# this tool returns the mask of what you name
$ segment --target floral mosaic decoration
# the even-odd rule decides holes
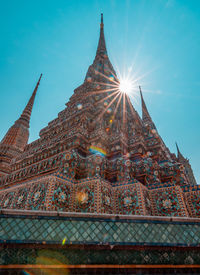
[[[124,190],[120,190],[118,196],[118,202],[119,214],[134,214],[132,215],[138,214],[139,209],[139,205],[138,201],[137,194],[136,190],[132,189],[126,189]]]
[[[12,206],[13,201],[15,197],[15,192],[11,192],[7,193],[3,196],[1,204],[1,208],[11,208]]]
[[[65,184],[67,183],[61,184],[57,183],[55,186],[54,192],[52,197],[52,201],[53,209],[56,210],[68,211],[69,209],[71,194],[70,195],[71,189],[70,187]]]
[[[30,188],[22,188],[24,189],[20,189],[15,197],[14,203],[13,204],[13,208],[18,209],[25,209],[26,204],[28,195],[29,194]]]
[[[33,210],[44,210],[46,209],[45,205],[45,201],[47,188],[47,184],[43,183],[38,183],[40,184],[36,184],[32,187],[29,199],[28,200],[28,209]]]
[[[180,207],[177,195],[175,189],[167,189],[163,190],[162,188],[162,191],[156,191],[154,195],[155,203],[156,201],[157,213],[158,215],[167,216],[177,216],[179,215],[181,210]]]

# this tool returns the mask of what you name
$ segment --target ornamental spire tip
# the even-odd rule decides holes
[[[104,26],[103,21],[103,13],[101,13],[101,23],[100,26],[102,30]]]
[[[139,84],[139,90],[142,97],[142,90],[140,85]]]

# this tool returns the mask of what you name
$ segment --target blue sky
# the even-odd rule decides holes
[[[114,67],[126,72],[131,69],[133,73],[143,77],[140,82],[144,90],[144,97],[150,113],[162,138],[171,151],[175,152],[175,141],[177,141],[183,155],[189,158],[198,181],[200,184],[200,167],[199,163],[200,151],[200,129],[199,125],[200,109],[200,1],[188,0],[132,0],[128,1],[124,0],[62,0],[1,1],[0,18],[0,118],[1,129],[0,138],[4,136],[7,130],[19,116],[26,104],[41,72],[43,76],[38,92],[32,114],[30,133],[30,141],[37,139],[40,130],[56,117],[59,111],[63,110],[74,89],[82,84],[87,70],[94,58],[99,35],[100,12],[104,14],[105,35],[109,57]],[[137,94],[133,104],[140,114],[141,112],[139,97]]]

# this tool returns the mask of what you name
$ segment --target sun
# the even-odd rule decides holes
[[[128,78],[122,78],[120,79],[119,88],[120,92],[127,94],[131,94],[131,93],[133,90],[133,85],[132,81]]]

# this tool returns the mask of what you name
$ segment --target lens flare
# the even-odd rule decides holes
[[[67,265],[69,264],[69,260],[62,254],[54,250],[48,250],[44,249],[44,250],[39,251],[37,256],[35,260],[36,265],[40,265],[41,267],[37,269],[32,269],[31,272],[23,274],[32,274],[36,275],[40,274],[49,275],[60,275],[60,274],[64,275],[68,275],[69,273],[69,269],[67,268],[45,268],[45,265]]]
[[[79,204],[82,204],[87,203],[88,199],[88,193],[83,191],[81,191],[76,194],[76,199]]]
[[[89,151],[93,154],[104,156],[108,155],[107,154],[107,153],[104,149],[97,146],[92,146],[94,145],[90,146]]]
[[[66,242],[67,238],[65,237],[62,241],[62,245],[64,245]]]
[[[103,72],[99,70],[95,69],[95,75],[99,75],[97,79],[94,83],[94,89],[85,94],[86,97],[94,96],[94,108],[98,108],[99,112],[95,119],[91,122],[91,128],[94,129],[101,122],[103,117],[105,116],[107,122],[104,126],[104,130],[107,137],[114,130],[116,130],[119,118],[122,122],[120,126],[124,131],[127,131],[127,118],[128,120],[127,111],[129,110],[134,118],[137,124],[139,123],[138,117],[137,113],[134,108],[131,101],[138,104],[137,99],[139,95],[139,85],[144,86],[143,78],[147,74],[139,75],[139,71],[137,72],[132,70],[133,67],[131,66],[121,72],[117,67],[117,76],[112,69],[106,68]],[[97,155],[106,156],[107,152],[103,149],[96,146],[90,146],[89,151],[93,154]],[[122,152],[125,154],[127,152]]]
[[[77,104],[78,111],[79,110],[81,110],[83,106],[82,105],[80,102],[79,104]]]
[[[119,89],[122,93],[129,94],[131,93],[133,89],[133,85],[132,81],[128,78],[123,78],[120,80]]]

